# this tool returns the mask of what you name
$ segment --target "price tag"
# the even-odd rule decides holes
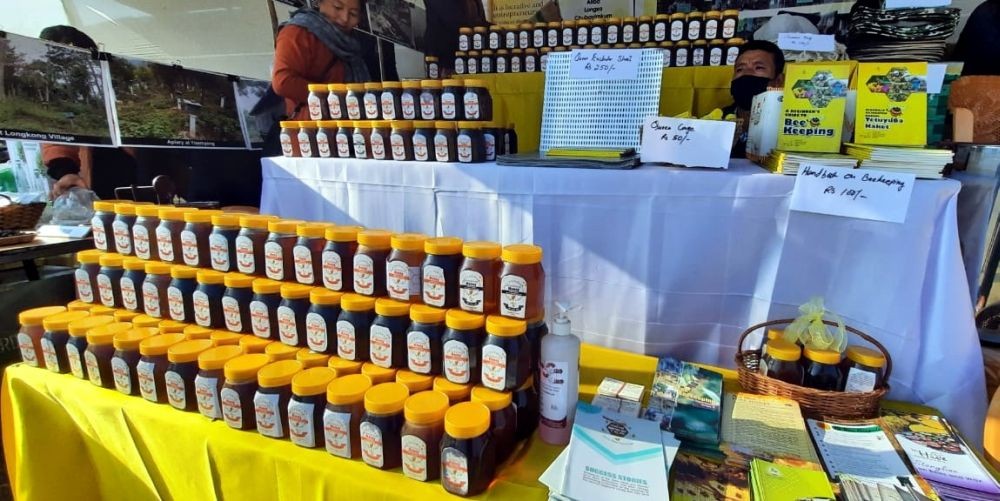
[[[735,122],[726,121],[670,118],[668,117],[655,117],[647,119],[644,123],[641,146],[641,160],[645,163],[666,163],[689,167],[728,168],[735,129]]]
[[[570,77],[574,79],[607,80],[633,80],[638,78],[639,66],[642,53],[641,49],[586,49],[584,50],[573,50],[571,56]]]
[[[802,164],[799,169],[792,195],[790,209],[799,211],[862,219],[899,223],[905,221],[916,175],[907,173],[896,173],[874,170],[831,167],[814,164]]]
[[[780,33],[778,39],[778,45],[782,50],[795,51],[804,51],[833,52],[835,49],[835,40],[833,35],[828,35],[804,33]]]

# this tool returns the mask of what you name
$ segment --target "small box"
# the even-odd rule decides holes
[[[638,417],[640,410],[644,387],[640,385],[619,381],[615,379],[605,377],[601,383],[593,400],[592,404],[609,411],[632,417]]]

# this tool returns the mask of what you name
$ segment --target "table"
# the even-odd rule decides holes
[[[93,248],[93,238],[47,237],[40,236],[30,242],[0,247],[0,265],[22,261],[28,280],[39,280],[39,275],[34,259],[57,256]]]
[[[958,242],[956,202],[960,184],[951,180],[917,181],[904,225],[788,211],[794,177],[770,174],[746,161],[735,161],[727,171],[648,167],[629,171],[407,163],[387,161],[264,158],[261,211],[287,217],[504,242],[534,242],[544,247],[548,298],[584,306],[573,316],[574,330],[588,342],[649,355],[665,355],[720,366],[732,366],[737,338],[746,327],[765,320],[797,316],[797,307],[814,296],[824,296],[829,309],[886,345],[894,360],[891,398],[936,406],[975,443],[980,443],[986,407],[982,356],[973,320],[972,306]]]

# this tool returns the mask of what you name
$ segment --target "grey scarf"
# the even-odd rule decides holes
[[[349,83],[361,83],[370,81],[370,75],[361,53],[361,46],[358,40],[339,28],[324,17],[318,11],[308,8],[301,8],[293,13],[290,19],[280,26],[295,25],[304,28],[314,35],[328,48],[332,51],[337,58],[345,63],[345,81]]]

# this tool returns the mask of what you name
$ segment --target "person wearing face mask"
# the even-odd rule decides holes
[[[753,40],[741,46],[735,64],[730,90],[734,103],[723,109],[724,115],[734,114],[745,124],[749,123],[750,108],[754,97],[764,92],[770,87],[783,87],[785,58],[780,48],[774,43],[764,40]],[[745,158],[747,129],[745,125],[737,130],[738,137],[732,151],[732,158]]]
[[[370,74],[364,59],[360,42],[352,34],[363,12],[363,0],[312,0],[310,6],[295,11],[289,20],[281,25],[276,41],[272,80],[274,92],[285,99],[289,120],[309,120],[308,108],[305,104],[308,97],[308,83],[352,83],[369,82]]]

